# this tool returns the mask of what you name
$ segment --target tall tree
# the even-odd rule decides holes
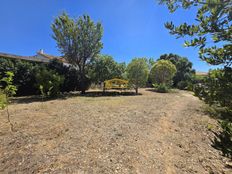
[[[92,61],[99,53],[103,45],[101,41],[103,30],[102,26],[99,22],[95,24],[90,18],[90,17],[86,15],[82,16],[77,19],[70,18],[66,13],[64,13],[57,17],[51,27],[53,31],[53,37],[56,41],[60,52],[62,53],[64,58],[70,63],[77,67],[79,71],[80,77],[80,82],[81,86],[80,88],[83,94],[86,89],[86,84],[88,80],[87,73],[89,66]]]
[[[185,9],[189,9],[191,7],[199,8],[196,15],[196,22],[193,24],[188,24],[185,22],[179,26],[176,26],[171,22],[166,23],[165,26],[169,30],[171,34],[176,35],[178,38],[181,37],[189,36],[190,40],[185,41],[185,46],[198,47],[199,49],[200,58],[210,64],[215,65],[223,65],[229,67],[232,65],[232,25],[232,1],[228,0],[171,0],[160,0],[160,4],[166,4],[171,12],[173,12],[181,7]]]
[[[124,63],[118,63],[115,61],[114,61],[113,57],[112,57],[108,55],[100,55],[93,61],[92,68],[91,77],[94,82],[97,83],[104,82],[105,80],[109,80],[113,78],[123,78],[124,72],[125,74],[126,64]]]
[[[168,60],[172,62],[176,67],[177,71],[174,77],[173,78],[173,86],[178,87],[178,83],[183,82],[187,82],[191,80],[193,75],[195,74],[195,70],[192,68],[192,64],[187,58],[179,56],[180,55],[172,54],[162,54],[158,60]]]
[[[127,69],[127,75],[130,83],[134,88],[136,92],[137,95],[138,93],[138,89],[139,87],[143,87],[146,84],[148,76],[148,67],[147,62],[145,58],[135,58],[128,64]]]

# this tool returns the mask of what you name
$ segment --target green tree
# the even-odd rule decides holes
[[[125,63],[117,63],[111,56],[105,55],[99,55],[93,62],[92,67],[92,71],[91,75],[92,79],[95,83],[100,83],[110,79],[117,78],[123,78],[123,76],[125,72],[126,67]]]
[[[176,72],[176,68],[174,64],[173,64],[168,60],[160,60],[155,63],[150,72],[150,75],[153,83],[160,85],[165,85],[170,86],[171,82],[172,82],[172,78],[173,78]]]
[[[174,77],[173,78],[173,86],[182,89],[186,88],[188,83],[190,83],[192,81],[195,74],[195,70],[192,68],[192,64],[187,58],[179,56],[180,55],[172,54],[162,54],[158,60],[168,60],[172,62],[176,67],[177,71]],[[181,84],[186,84],[183,86],[179,84]]]
[[[138,93],[138,89],[139,87],[143,87],[146,84],[148,76],[148,66],[145,58],[135,58],[128,64],[127,69],[127,76],[129,80],[129,83],[132,85],[136,92],[137,95]]]
[[[90,63],[94,60],[99,53],[103,45],[101,41],[103,31],[101,23],[95,23],[91,20],[89,16],[85,15],[77,19],[73,19],[69,17],[66,13],[64,13],[57,17],[52,25],[53,37],[56,41],[59,49],[65,59],[70,63],[77,67],[79,71],[80,79],[80,86],[82,93],[85,93],[86,87],[86,82],[88,78],[87,76],[89,68]]]
[[[5,85],[1,87],[3,90],[3,94],[1,94],[2,99],[0,99],[4,101],[1,101],[1,109],[4,109],[6,107],[8,122],[9,122],[11,127],[11,131],[15,130],[13,128],[13,124],[11,123],[9,110],[8,107],[8,106],[10,102],[10,97],[11,97],[16,94],[17,89],[15,85],[13,85],[13,81],[14,73],[9,71],[8,70],[5,74],[5,78],[4,76],[0,81],[4,83],[2,84]]]
[[[231,94],[232,89],[231,84],[232,58],[232,1],[214,0],[183,0],[185,1],[175,0],[170,1],[168,0],[160,0],[160,4],[167,4],[171,12],[173,12],[180,7],[186,9],[193,7],[197,8],[196,21],[194,24],[190,24],[184,23],[179,26],[175,26],[172,22],[165,23],[165,27],[170,30],[170,33],[179,37],[187,37],[192,39],[185,41],[185,46],[190,47],[199,47],[199,54],[201,59],[212,65],[220,65],[225,67],[221,70],[216,70],[211,72],[202,85],[196,86],[195,90],[195,94],[205,101],[210,104],[215,103],[224,110],[222,106],[225,106],[227,111],[228,109],[227,116],[231,121],[232,116],[231,107],[231,102],[225,105],[225,101],[227,101],[231,96],[226,94]],[[219,149],[223,151],[223,153],[227,152],[232,156],[231,142],[232,138],[232,131],[231,124],[226,123],[224,127],[222,123],[223,133],[222,131],[221,136],[217,136],[218,141],[214,141],[214,146],[221,146]],[[228,144],[230,147],[227,149]],[[229,140],[230,142],[226,141]]]
[[[172,35],[176,35],[178,38],[187,36],[192,39],[185,41],[185,46],[198,47],[199,49],[200,58],[210,64],[217,65],[232,66],[232,43],[231,45],[232,37],[232,28],[231,24],[232,16],[232,1],[212,0],[186,0],[182,1],[178,0],[160,0],[160,3],[168,5],[170,12],[174,12],[181,7],[185,9],[188,9],[192,7],[199,8],[195,17],[196,21],[194,24],[188,24],[185,22],[179,26],[175,26],[172,22],[168,22],[164,25],[170,32]]]

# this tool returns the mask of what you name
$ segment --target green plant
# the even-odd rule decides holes
[[[13,72],[8,71],[5,73],[5,77],[3,77],[0,81],[5,85],[1,88],[3,88],[3,94],[1,95],[3,99],[2,98],[1,104],[2,102],[1,107],[2,109],[6,108],[7,113],[7,117],[8,121],[9,122],[11,127],[11,131],[13,131],[14,130],[13,125],[10,119],[10,115],[9,111],[8,106],[10,102],[10,97],[11,97],[16,94],[17,89],[15,85],[13,85],[13,79],[14,75]]]
[[[127,76],[129,80],[129,84],[135,89],[136,94],[138,94],[138,88],[141,87],[145,86],[146,82],[147,82],[148,74],[148,66],[145,58],[135,58],[128,64],[127,69]]]
[[[0,89],[0,110],[2,110],[6,107],[7,101],[6,100],[6,96]]]
[[[169,92],[169,87],[165,84],[159,84],[157,85],[153,85],[155,90],[158,92],[163,93],[165,93]]]
[[[158,60],[154,65],[151,70],[150,75],[152,82],[158,84],[158,85],[163,84],[165,84],[167,86],[171,86],[172,82],[172,78],[173,78],[176,72],[176,68],[174,64],[173,64],[168,60]]]
[[[222,151],[223,155],[228,157],[232,159],[232,123],[228,120],[224,121],[221,121],[220,124],[222,128],[222,131],[218,133],[214,133],[215,135],[215,137],[213,141],[213,147],[215,147],[217,149]]]
[[[57,17],[52,25],[53,37],[56,41],[59,49],[62,54],[67,61],[78,69],[80,78],[80,83],[79,87],[82,93],[85,93],[86,87],[87,85],[85,84],[88,79],[87,75],[92,61],[93,61],[100,52],[103,45],[101,41],[103,31],[102,26],[99,22],[95,24],[87,14],[77,19],[73,19],[69,17],[66,13],[64,13]]]
[[[126,70],[126,64],[124,63],[117,63],[111,56],[107,55],[98,55],[91,65],[91,70],[90,75],[92,82],[96,83],[97,84],[101,83],[107,80],[109,80],[115,78],[123,78],[123,76]]]
[[[230,110],[232,110],[232,92],[231,94],[232,88],[232,68],[227,68],[223,69],[211,70],[208,75],[203,81],[203,82],[196,85],[195,85],[194,89],[195,95],[206,102],[207,104],[212,105],[217,105],[221,107],[226,107]]]
[[[41,68],[36,75],[36,80],[38,89],[43,97],[56,97],[60,92],[61,86],[63,82],[64,79],[63,76],[58,75],[57,73],[51,70],[47,70],[46,68]]]
[[[177,88],[183,90],[188,88],[189,84],[187,81],[181,81],[177,83]]]
[[[158,60],[168,60],[172,62],[176,67],[176,73],[173,78],[173,86],[179,88],[179,89],[183,89],[187,88],[187,84],[191,83],[195,74],[195,70],[192,68],[192,64],[186,57],[182,57],[178,55],[174,54],[162,54]],[[178,83],[182,83],[181,85]],[[185,86],[184,84],[185,82]]]
[[[199,84],[194,87],[195,95],[196,95],[207,103],[216,106],[227,112],[223,112],[224,118],[228,118],[230,123],[232,119],[232,67],[231,69],[232,61],[231,57],[232,53],[231,35],[232,31],[231,23],[232,19],[231,6],[231,1],[207,0],[194,0],[190,1],[184,0],[185,1],[173,0],[160,0],[160,4],[166,4],[171,12],[175,12],[179,8],[189,9],[189,8],[194,6],[197,10],[196,16],[194,24],[188,24],[185,22],[179,26],[175,26],[172,22],[165,23],[165,27],[171,32],[169,33],[178,37],[186,37],[191,40],[184,42],[186,47],[199,47],[199,55],[202,60],[212,65],[220,65],[224,68],[220,70],[215,70],[211,71],[208,77],[204,78],[202,83]],[[232,127],[228,122],[227,126],[221,124],[223,131],[221,135],[222,137],[217,138],[229,137],[225,135],[225,127]],[[224,152],[228,151],[227,146],[219,146],[222,148],[218,148]],[[228,141],[224,141],[223,145]],[[232,147],[231,143],[229,147]]]

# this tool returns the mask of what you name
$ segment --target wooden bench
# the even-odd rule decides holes
[[[114,79],[104,81],[104,84],[103,91],[112,89],[119,90],[124,90],[128,89],[129,85],[128,87],[128,81],[126,80],[114,78]]]

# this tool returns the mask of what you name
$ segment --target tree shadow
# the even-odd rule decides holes
[[[86,93],[84,94],[79,93],[81,92],[76,92],[64,93],[56,97],[50,98],[42,98],[41,96],[37,95],[31,96],[15,97],[11,99],[11,102],[14,103],[18,104],[22,103],[26,104],[36,102],[43,102],[55,100],[64,100],[75,97],[112,97],[129,96],[134,96],[143,95],[140,93],[136,94],[135,92],[129,91],[104,91],[106,92],[100,91],[86,91]]]
[[[166,92],[162,92],[157,90],[157,89],[152,88],[149,88],[145,90],[148,91],[156,93],[164,94],[177,93],[180,91],[176,89],[170,89]]]
[[[143,95],[140,93],[136,94],[135,92],[127,91],[104,91],[106,92],[98,91],[88,91],[84,94],[80,94],[79,96],[84,97],[107,97],[107,96],[111,97],[126,96],[134,96]]]

